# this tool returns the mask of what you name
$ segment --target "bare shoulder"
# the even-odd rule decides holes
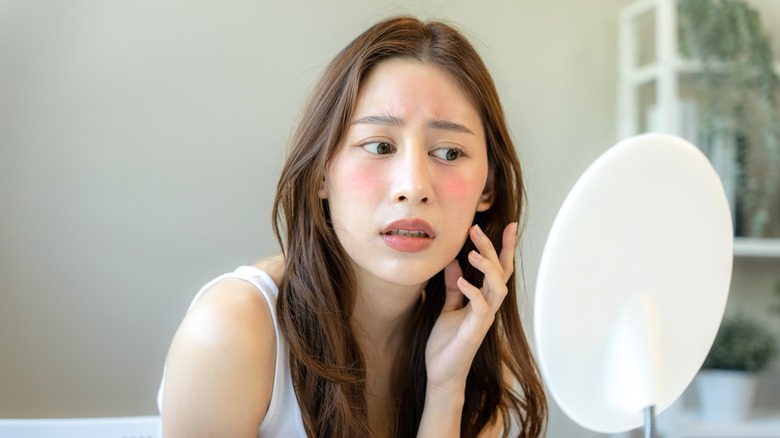
[[[257,261],[254,266],[269,274],[276,285],[279,285],[284,272],[285,262],[284,258],[281,254],[269,257]]]
[[[217,283],[204,293],[188,312],[173,339],[167,359],[162,411],[164,436],[171,438],[182,436],[255,436],[269,404],[272,391],[275,356],[275,332],[269,306],[255,286],[243,280],[228,278]]]

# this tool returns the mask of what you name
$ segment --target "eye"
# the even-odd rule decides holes
[[[389,154],[395,151],[395,149],[393,145],[387,142],[381,141],[373,141],[360,145],[369,152],[374,154],[381,155]]]
[[[460,149],[454,148],[440,148],[433,151],[432,154],[436,157],[442,159],[446,161],[454,161],[461,157],[463,153]]]

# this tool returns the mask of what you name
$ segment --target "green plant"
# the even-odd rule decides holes
[[[738,232],[757,237],[766,235],[777,209],[773,208],[776,198],[780,173],[780,80],[775,69],[772,48],[761,23],[760,14],[743,0],[678,0],[678,32],[680,51],[683,56],[701,62],[702,72],[694,77],[701,100],[697,143],[711,158],[717,148],[727,151],[736,166],[734,173],[737,195],[737,209],[748,213],[749,218]]]
[[[774,293],[775,297],[779,299],[780,299],[780,279],[779,279],[775,282]],[[780,313],[780,303],[773,305],[772,311],[773,310],[778,313]]]
[[[775,357],[778,353],[778,347],[776,338],[768,328],[754,320],[743,316],[726,317],[722,323],[709,353],[702,368],[756,372],[764,369]]]

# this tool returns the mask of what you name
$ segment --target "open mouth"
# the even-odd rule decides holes
[[[436,237],[435,229],[426,221],[420,218],[405,218],[386,224],[380,235],[398,242],[408,239],[410,241],[425,241],[430,242]]]
[[[404,230],[398,229],[394,229],[385,233],[385,235],[398,236],[408,237],[425,238],[431,237],[426,233],[422,231]]]
[[[404,218],[387,224],[380,234],[386,245],[394,250],[402,252],[411,253],[423,252],[432,246],[435,238],[435,229],[427,222],[420,218]]]

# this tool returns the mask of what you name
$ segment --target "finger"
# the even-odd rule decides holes
[[[472,240],[477,248],[484,257],[494,261],[498,266],[503,280],[503,284],[507,282],[514,271],[514,255],[516,246],[516,234],[518,225],[516,221],[507,225],[504,230],[502,237],[502,246],[500,255],[497,255],[491,241],[476,224],[472,229]]]
[[[494,314],[498,311],[502,304],[508,294],[508,288],[499,275],[494,276],[496,277],[486,275],[486,282],[490,284],[490,290],[489,294],[486,294],[486,299],[490,309]]]
[[[503,280],[502,283],[506,283],[514,271],[514,256],[517,227],[517,223],[514,222],[507,225],[504,230],[502,237],[502,246],[500,255],[496,255],[496,250],[491,241],[477,225],[472,228],[473,240],[475,245],[482,255],[495,263]]]
[[[480,254],[484,257],[495,262],[499,267],[500,264],[498,256],[491,240],[478,225],[474,225],[470,230],[470,236]]]
[[[444,268],[445,292],[445,302],[442,311],[447,311],[456,310],[462,308],[464,295],[458,285],[458,279],[462,277],[462,270],[457,260],[453,260]]]
[[[501,271],[497,264],[481,255],[475,251],[469,252],[469,262],[484,274],[482,293],[490,308],[495,312],[499,308],[505,297],[508,290]]]
[[[503,233],[502,240],[502,247],[499,258],[503,271],[503,275],[502,276],[505,284],[514,271],[514,260],[516,245],[516,238],[518,226],[517,222],[508,224]]]
[[[486,301],[481,290],[467,281],[462,277],[458,277],[457,284],[461,293],[467,297],[470,301],[469,305],[472,307],[472,310],[476,315],[481,317],[489,314],[490,310],[490,306]]]

